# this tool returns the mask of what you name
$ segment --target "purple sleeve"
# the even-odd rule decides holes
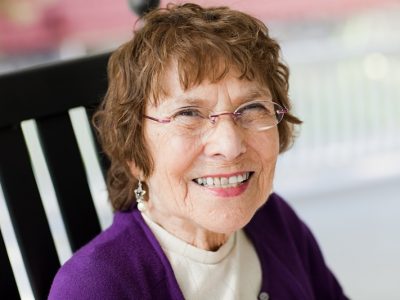
[[[67,299],[115,299],[114,297],[119,294],[119,290],[115,283],[116,283],[112,278],[112,274],[108,274],[111,276],[104,276],[108,272],[104,272],[104,268],[99,265],[85,263],[84,260],[75,260],[71,262],[67,262],[58,272],[52,284],[48,299],[52,300]]]
[[[308,226],[300,219],[289,205],[281,199],[280,204],[285,212],[289,227],[303,261],[304,267],[308,273],[308,276],[314,293],[315,299],[336,300],[348,299],[345,295],[339,283],[326,264],[323,255],[315,238]]]
[[[314,290],[314,294],[316,299],[348,299],[344,294],[342,288],[333,274],[327,266],[324,259],[321,251],[313,235],[307,226],[303,224],[303,230],[306,238],[307,244],[307,249],[306,249],[308,265],[309,274],[312,284]]]

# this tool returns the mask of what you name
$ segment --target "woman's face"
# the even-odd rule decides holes
[[[205,135],[193,135],[189,132],[178,128],[174,122],[162,124],[145,118],[144,133],[155,168],[153,174],[145,180],[148,187],[148,211],[150,215],[156,215],[158,221],[161,225],[178,220],[183,227],[202,229],[217,233],[229,234],[245,226],[253,216],[258,208],[264,204],[271,191],[277,157],[279,153],[279,140],[277,127],[264,131],[250,131],[237,126],[230,115],[222,115]],[[232,74],[217,83],[205,82],[186,91],[182,90],[176,68],[171,67],[165,77],[164,85],[169,95],[160,100],[158,107],[149,103],[146,109],[146,115],[162,119],[169,116],[178,109],[187,106],[205,107],[216,113],[225,111],[232,112],[241,104],[255,99],[272,100],[268,89],[262,89],[258,83],[238,79]],[[204,185],[205,181],[212,185]]]

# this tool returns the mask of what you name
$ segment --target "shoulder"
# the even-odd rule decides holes
[[[252,230],[258,232],[264,236],[271,240],[269,246],[273,248],[277,243],[278,247],[298,252],[303,258],[305,254],[320,252],[320,249],[314,236],[310,229],[297,214],[290,204],[277,194],[272,193],[265,205],[257,212],[252,221]]]
[[[281,197],[274,193],[272,193],[264,206],[260,208],[251,221],[248,226],[249,233],[265,241],[269,248],[276,251],[277,255],[287,256],[290,252],[292,254],[295,252],[302,257],[312,248],[318,247],[318,246],[309,228],[299,217],[290,205]]]
[[[265,257],[267,252],[274,257],[276,262],[279,262],[279,268],[288,270],[295,278],[310,290],[316,299],[346,299],[338,282],[325,263],[322,253],[317,242],[308,226],[301,220],[289,204],[277,194],[272,194],[265,205],[258,211],[248,226],[247,230],[254,243],[265,249],[269,249],[269,251],[258,254]]]
[[[261,227],[268,226],[272,226],[276,230],[287,231],[286,234],[293,230],[297,231],[303,229],[304,224],[298,216],[290,205],[281,197],[278,194],[274,193],[269,196],[267,201],[257,212],[251,221],[249,225],[252,230],[256,230]],[[267,231],[274,235],[275,232]],[[266,231],[262,230],[265,234]]]
[[[94,299],[112,299],[127,298],[129,293],[131,299],[133,294],[141,295],[140,292],[144,285],[151,283],[146,280],[146,266],[152,266],[159,261],[157,255],[151,253],[151,244],[146,233],[141,226],[140,222],[136,221],[131,212],[125,213],[117,213],[114,219],[112,226],[100,234],[73,255],[60,269],[56,275],[51,288],[49,299],[73,299],[77,298]],[[153,282],[157,282],[157,271],[152,279]],[[145,247],[147,251],[142,251]]]
[[[118,296],[117,282],[113,279],[112,270],[106,263],[96,260],[92,255],[83,254],[79,252],[63,265],[57,273],[53,281],[49,296],[49,299],[78,299],[82,298],[87,299],[94,299],[100,296],[105,299],[110,299],[112,295],[116,293]]]

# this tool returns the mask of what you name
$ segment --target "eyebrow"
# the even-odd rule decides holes
[[[261,97],[263,98],[268,97],[270,99],[271,95],[268,89],[264,90],[264,91],[260,89],[252,89],[250,90],[244,94],[239,96],[240,97],[236,97],[236,99],[239,99],[241,103],[248,101],[256,100],[256,99]],[[187,104],[192,105],[197,105],[208,101],[206,99],[198,97],[192,97],[188,96],[190,97],[179,97],[175,100],[178,102]]]
[[[269,89],[257,88],[252,88],[247,91],[238,97],[235,98],[238,100],[238,106],[246,102],[247,102],[258,99],[259,98],[269,98],[270,101],[271,95]],[[208,102],[208,99],[194,96],[190,96],[182,95],[172,100],[173,104],[179,106],[179,105],[192,106],[197,106],[201,107],[206,105],[204,104]]]
[[[193,105],[193,106],[202,104],[208,101],[206,100],[208,99],[197,97],[183,96],[185,97],[179,97],[173,102],[177,103],[181,103],[184,104]]]
[[[255,100],[258,98],[263,98],[268,97],[266,98],[271,98],[271,95],[268,89],[263,90],[259,89],[251,89],[245,96],[239,97],[245,101],[242,101],[243,104],[246,101],[250,101]]]
[[[238,106],[239,106],[247,102],[249,102],[255,100],[271,100],[272,97],[270,92],[269,89],[254,88],[252,89],[251,89],[244,94],[239,97],[236,98],[240,101],[238,101]]]

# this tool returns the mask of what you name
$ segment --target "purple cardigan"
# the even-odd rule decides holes
[[[72,258],[63,265],[56,275],[48,299],[184,299],[169,262],[155,237],[147,226],[138,209],[126,212],[116,212],[112,226],[74,254]],[[244,228],[246,233],[254,245],[261,263],[262,275],[262,285],[259,299],[285,300],[302,299],[306,300],[319,299],[347,299],[337,281],[326,265],[316,241],[308,228],[298,217],[285,201],[273,193],[267,202],[255,215],[248,225]]]

